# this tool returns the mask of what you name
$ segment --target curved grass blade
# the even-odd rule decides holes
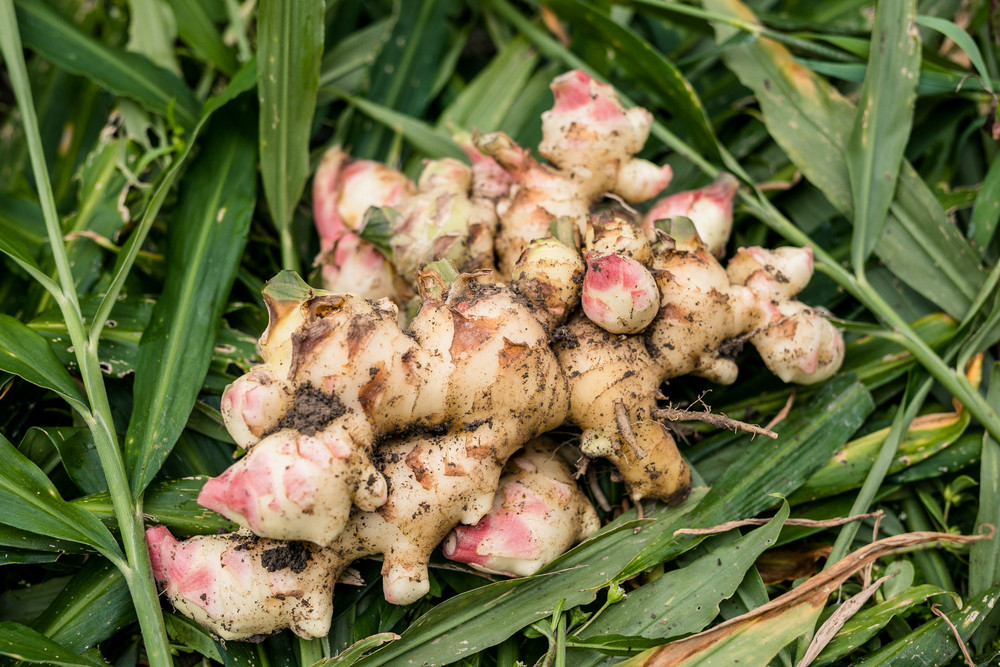
[[[969,236],[974,249],[979,253],[981,257],[985,257],[989,244],[996,232],[1000,215],[1000,160],[993,160],[988,170],[976,199],[970,219],[969,228]]]
[[[953,22],[939,17],[924,15],[920,15],[915,18],[917,25],[937,31],[952,41],[967,54],[979,77],[980,83],[985,86],[987,90],[991,90],[991,78],[983,56],[975,42],[968,33]]]
[[[884,226],[894,194],[898,173],[913,122],[917,78],[921,59],[919,34],[914,23],[916,12],[916,0],[906,2],[878,3],[871,40],[880,46],[871,50],[868,70],[846,149],[846,165],[852,193],[855,218],[852,239],[852,260],[855,270],[861,272]]]
[[[422,121],[367,100],[336,89],[331,89],[331,91],[373,119],[398,132],[419,151],[432,158],[451,157],[456,159],[465,160],[465,155],[446,132],[437,129]]]
[[[181,79],[172,73],[156,65],[141,55],[111,48],[83,33],[43,2],[24,0],[16,0],[18,23],[24,44],[66,71],[86,77],[114,94],[132,99],[148,110],[166,117],[172,114],[181,126],[191,130],[198,118],[198,105],[192,92]]]
[[[163,293],[155,306],[151,322],[140,342],[134,390],[133,416],[124,442],[126,466],[133,492],[139,493],[156,474],[183,429],[209,367],[222,314],[240,262],[256,200],[256,148],[252,129],[230,118],[214,118],[206,134],[208,138],[187,175],[176,213],[168,229],[168,267]],[[234,111],[233,118],[248,118],[246,107]]]
[[[125,558],[111,533],[100,521],[85,510],[76,507],[62,499],[55,487],[45,474],[25,457],[5,438],[0,434],[0,459],[5,463],[0,469],[0,497],[4,511],[0,519],[2,523],[27,531],[55,538],[86,544],[95,548],[108,558],[122,562]]]
[[[302,0],[294,2],[279,0],[262,0],[258,11],[258,93],[260,101],[259,132],[260,166],[264,192],[272,217],[281,235],[282,267],[298,271],[298,259],[292,235],[292,213],[297,204],[309,175],[309,138],[316,101],[323,46],[324,4],[321,0]]]
[[[56,356],[43,337],[18,320],[7,315],[0,314],[0,369],[18,376],[31,383],[56,392],[81,414],[89,413],[88,401]]]
[[[617,54],[614,64],[640,84],[645,91],[659,98],[660,106],[676,117],[691,135],[691,141],[700,152],[710,159],[719,159],[718,144],[706,112],[696,92],[677,67],[632,30],[617,23],[608,16],[601,14],[592,6],[576,0],[551,0],[545,4],[554,10],[576,29],[608,43]]]
[[[0,654],[7,655],[26,662],[69,667],[103,667],[105,663],[90,656],[77,655],[67,648],[53,641],[44,635],[26,626],[8,621],[0,621]]]

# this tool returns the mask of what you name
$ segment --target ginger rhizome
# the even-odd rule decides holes
[[[244,638],[288,628],[306,638],[328,631],[333,584],[357,558],[381,555],[384,597],[397,605],[414,602],[429,590],[428,559],[439,545],[446,556],[486,571],[521,575],[536,572],[597,528],[597,516],[556,451],[561,441],[552,432],[580,429],[575,441],[586,455],[612,461],[633,500],[681,501],[690,491],[691,472],[659,414],[662,385],[690,374],[728,385],[738,378],[736,356],[745,342],[753,346],[765,366],[784,381],[808,384],[825,380],[838,370],[844,354],[843,338],[822,312],[795,299],[813,275],[813,257],[809,248],[740,248],[723,264],[738,181],[726,173],[702,189],[669,194],[641,217],[620,201],[639,202],[659,196],[672,172],[639,158],[653,119],[643,108],[626,109],[612,88],[577,70],[553,81],[555,106],[542,117],[541,161],[504,134],[455,135],[472,166],[450,159],[426,161],[416,184],[395,169],[330,149],[315,176],[313,202],[321,244],[321,278],[327,290],[315,290],[290,273],[269,282],[263,295],[271,319],[258,344],[263,362],[226,389],[220,406],[227,428],[246,455],[204,486],[198,501],[242,525],[240,533],[176,540],[161,526],[146,533],[156,576],[172,604],[222,638]],[[408,327],[400,328],[400,307],[418,303]],[[607,193],[620,204],[595,214]],[[532,440],[547,432],[555,442]]]

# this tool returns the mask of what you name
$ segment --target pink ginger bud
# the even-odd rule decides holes
[[[813,274],[814,262],[811,247],[785,247],[769,250],[760,247],[740,248],[727,266],[726,271],[731,283],[750,286],[760,283],[774,294],[790,299],[807,286]],[[767,276],[767,281],[760,281],[754,276],[758,271]]]
[[[515,180],[495,159],[482,153],[476,146],[472,135],[467,133],[459,133],[454,138],[472,164],[472,192],[474,196],[481,196],[495,201],[503,197],[507,196]]]
[[[723,254],[732,229],[733,203],[739,184],[736,178],[727,173],[721,173],[712,184],[697,190],[681,192],[661,199],[643,218],[643,229],[648,238],[655,238],[654,225],[655,221],[680,216],[690,218],[709,251],[718,257]]]
[[[346,232],[357,231],[366,211],[372,206],[395,206],[416,191],[413,183],[402,173],[383,164],[368,160],[351,160],[347,154],[335,146],[326,152],[315,175],[313,185],[313,197],[314,215],[323,250],[329,250]]]
[[[198,497],[199,504],[237,522],[257,535],[274,539],[305,540],[322,545],[329,544],[339,535],[348,519],[352,502],[370,512],[385,502],[387,493],[384,479],[364,456],[356,456],[349,434],[334,427],[329,431],[319,431],[312,435],[285,429],[268,436],[255,445],[248,454],[217,477],[207,481]]]
[[[508,462],[493,502],[493,509],[474,526],[457,526],[444,540],[442,550],[447,558],[468,564],[478,570],[513,576],[524,576],[532,574],[559,556],[576,542],[599,529],[599,521],[593,507],[573,482],[571,470],[543,439],[526,445],[525,451]]]
[[[273,379],[264,367],[259,367],[236,380],[224,390],[220,406],[223,419],[227,429],[238,445],[245,449],[257,442],[279,422],[292,402],[293,392],[286,382]]]
[[[584,278],[581,299],[583,310],[589,319],[611,333],[622,334],[633,334],[643,331],[655,318],[659,308],[659,293],[654,279],[648,270],[637,261],[617,254],[595,255],[587,253],[585,257],[587,262],[587,272]]]
[[[783,381],[801,384],[814,384],[827,379],[838,371],[844,359],[845,349],[841,333],[824,315],[821,310],[811,308],[798,301],[781,301],[768,303],[769,322],[763,326],[762,331],[751,337],[750,341],[758,351],[768,369]]]
[[[289,627],[298,635],[307,638],[327,635],[332,618],[332,582],[330,562],[322,552],[304,543],[281,543],[238,534],[200,536],[182,541],[176,540],[166,527],[158,526],[146,530],[146,540],[154,577],[168,599],[177,610],[204,626],[211,632],[225,640],[235,640],[273,633]]]

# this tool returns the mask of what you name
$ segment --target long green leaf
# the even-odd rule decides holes
[[[56,356],[43,337],[18,320],[7,315],[0,314],[0,369],[21,377],[29,382],[56,392],[81,414],[89,413],[88,401]]]
[[[0,522],[27,531],[51,537],[90,545],[110,558],[123,561],[124,557],[115,539],[110,532],[96,517],[62,499],[55,487],[45,474],[19,452],[7,439],[0,435],[0,458],[4,463],[0,470],[0,500],[4,509]]]
[[[232,48],[226,45],[202,3],[197,0],[168,0],[173,9],[179,35],[191,48],[194,54],[204,61],[213,65],[226,75],[231,76],[236,72],[238,65],[237,60]]]
[[[861,271],[883,228],[893,197],[899,169],[912,126],[917,82],[921,59],[919,35],[914,24],[916,1],[879,3],[871,39],[880,46],[871,50],[868,70],[846,149],[846,163],[852,193],[855,217],[852,241],[852,258],[856,271]]]
[[[969,595],[975,595],[1000,584],[1000,533],[995,528],[1000,525],[1000,444],[984,432],[982,440],[982,449],[979,480],[979,507],[976,519],[976,526],[979,531],[986,531],[988,525],[995,529],[991,538],[973,544],[970,549],[969,560]],[[990,611],[983,627],[977,631],[974,639],[980,648],[995,638],[1000,625],[1000,609]],[[1000,404],[1000,364],[995,364],[990,377],[988,400],[994,405]]]
[[[995,235],[1000,217],[1000,160],[995,159],[991,163],[976,199],[970,219],[969,228],[970,241],[981,256],[985,257],[990,241]]]
[[[147,109],[163,116],[172,113],[181,125],[189,130],[197,122],[198,105],[191,90],[176,75],[154,64],[142,55],[113,49],[83,33],[51,8],[45,1],[16,0],[19,26],[24,43],[59,67],[69,72],[87,77],[112,93],[132,99]]]
[[[283,268],[298,270],[298,260],[291,234],[292,213],[301,195],[309,174],[309,138],[316,101],[323,45],[324,7],[322,0],[303,0],[295,2],[280,0],[262,0],[258,11],[258,92],[260,100],[259,132],[261,172],[264,191],[272,217],[281,234]]]
[[[767,130],[792,161],[839,211],[851,218],[854,214],[844,148],[856,113],[855,107],[827,82],[796,62],[784,46],[762,37],[750,42],[731,46],[722,53],[726,64],[755,95],[760,104]],[[950,314],[959,318],[965,314],[985,276],[977,255],[958,231],[930,190],[909,163],[903,161],[890,214],[874,251],[897,277]],[[754,23],[757,19],[741,0],[705,0],[706,9]],[[732,35],[734,29],[724,25],[716,25],[717,41],[724,44]]]
[[[167,274],[163,292],[140,344],[135,383],[133,416],[125,441],[126,466],[133,490],[139,493],[156,474],[183,429],[209,367],[220,320],[241,259],[256,198],[256,146],[248,127],[230,118],[213,120],[207,132],[208,139],[186,177],[178,208],[168,229]],[[232,114],[237,118],[247,118],[245,107]]]
[[[44,635],[26,626],[8,621],[0,621],[0,654],[7,655],[27,662],[70,667],[103,667],[105,663],[89,656],[77,655],[67,648],[53,641]]]
[[[924,15],[916,16],[916,23],[920,26],[933,29],[950,39],[967,54],[980,78],[980,82],[988,87],[992,84],[989,72],[982,54],[975,42],[968,32],[951,21],[939,17]]]

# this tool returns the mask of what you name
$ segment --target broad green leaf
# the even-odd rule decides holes
[[[621,25],[581,0],[553,0],[546,3],[564,20],[571,24],[574,28],[607,44],[615,55],[614,64],[642,87],[644,93],[656,98],[660,105],[679,121],[690,136],[695,147],[708,158],[716,158],[718,154],[717,142],[706,112],[694,88],[672,62],[630,28]]]
[[[17,547],[8,547],[0,551],[0,566],[5,565],[19,565],[32,564],[51,563],[55,562],[59,559],[61,554],[54,552],[34,551],[16,548]]]
[[[654,639],[668,639],[701,631],[718,615],[720,603],[733,595],[760,554],[775,543],[789,512],[787,503],[783,503],[781,508],[770,522],[740,538],[713,549],[690,564],[662,575],[653,581],[627,594],[624,600],[609,607],[579,634],[579,638],[597,640],[606,635],[624,635]],[[573,664],[585,664],[581,656],[572,660]]]
[[[852,258],[856,271],[861,271],[883,228],[893,197],[900,164],[903,158],[913,121],[917,77],[921,59],[919,35],[915,26],[916,0],[904,2],[882,3],[877,5],[872,37],[881,47],[871,50],[868,70],[846,149],[846,164],[853,197],[854,227],[852,242]]]
[[[206,476],[158,481],[150,484],[144,495],[143,504],[143,512],[149,523],[166,525],[174,533],[180,536],[215,533],[221,530],[226,531],[236,530],[237,526],[216,513],[197,504],[197,496],[207,480]],[[110,497],[107,491],[82,497],[71,501],[73,505],[84,509],[90,514],[102,520],[109,525],[114,525],[116,520]]]
[[[908,635],[898,639],[876,651],[863,660],[855,663],[856,667],[917,667],[923,665],[947,665],[958,652],[955,635],[944,619],[936,618],[921,625]],[[961,610],[946,613],[948,617],[957,630],[962,642],[966,641],[984,620],[988,611],[994,607],[1000,597],[1000,586],[996,586],[969,599]]]
[[[0,369],[19,376],[27,381],[58,393],[75,409],[83,415],[89,412],[88,401],[53,352],[44,338],[16,319],[0,313]]]
[[[172,8],[180,38],[189,45],[193,53],[202,60],[213,65],[226,75],[231,76],[237,71],[238,63],[232,48],[226,45],[207,12],[203,3],[198,0],[168,0]]]
[[[61,553],[68,553],[81,554],[94,552],[91,548],[83,544],[59,539],[16,528],[0,523],[0,557],[9,552],[18,551],[22,553],[33,551],[51,552],[57,555]]]
[[[762,37],[751,42],[732,46],[722,53],[726,64],[757,97],[769,132],[793,162],[836,208],[849,218],[854,215],[845,148],[856,111],[854,106],[827,82],[796,62],[785,47],[769,39]],[[890,214],[874,251],[897,277],[953,316],[964,315],[985,275],[977,257],[913,167],[903,161]],[[715,12],[753,23],[757,17],[739,0],[705,0],[705,7]],[[725,42],[736,28],[716,24],[717,41]]]
[[[393,28],[370,69],[371,86],[364,96],[370,102],[405,116],[420,117],[428,106],[436,79],[436,75],[455,32],[449,24],[447,16],[457,4],[454,0],[426,0],[422,2],[393,1]],[[391,126],[377,125],[360,133],[356,138],[352,152],[361,158],[384,159],[393,140]]]
[[[126,465],[133,491],[139,493],[155,475],[175,443],[194,404],[211,359],[221,316],[241,259],[256,198],[256,153],[252,132],[235,118],[247,118],[245,106],[230,117],[217,119],[210,124],[204,146],[188,172],[177,209],[168,228],[167,274],[163,292],[141,341],[134,388],[134,413],[124,442]]]
[[[55,642],[44,635],[26,626],[8,621],[0,621],[0,654],[7,655],[27,662],[70,667],[103,667],[105,663],[90,657],[78,655],[66,647]]]
[[[96,493],[107,489],[104,473],[93,440],[90,430],[84,427],[33,427],[26,434],[18,449],[41,468],[47,474],[61,461],[65,472],[79,489],[85,493]],[[47,452],[52,452],[45,457],[50,460],[54,453],[55,461],[44,463],[32,452],[25,448],[37,449],[44,447]]]
[[[845,623],[843,627],[819,655],[813,664],[817,667],[832,663],[849,655],[859,648],[881,630],[894,617],[903,615],[915,606],[934,596],[945,595],[946,592],[933,586],[925,584],[910,589],[881,603],[861,610]]]
[[[828,462],[811,476],[788,500],[794,504],[831,496],[861,486],[890,431],[888,427],[868,434],[848,443]],[[903,438],[888,472],[892,474],[925,460],[946,448],[959,439],[969,424],[970,416],[966,410],[958,412],[929,414],[915,418]]]
[[[708,527],[727,521],[751,517],[776,503],[773,494],[787,496],[793,492],[840,448],[861,425],[874,408],[871,395],[851,374],[834,377],[805,405],[793,412],[773,429],[780,435],[776,440],[745,438],[747,452],[726,470],[688,519],[684,527]],[[639,550],[628,566],[616,576],[616,581],[623,581],[690,548],[692,541],[690,537],[675,537],[670,530]],[[781,476],[761,475],[761,470],[782,470]]]
[[[198,105],[191,90],[176,75],[154,64],[143,56],[111,48],[85,34],[52,9],[46,2],[16,0],[19,27],[24,44],[66,71],[86,77],[114,94],[132,99],[148,110],[165,117],[172,113],[179,123],[189,130],[195,125],[198,115]]]
[[[527,625],[548,618],[562,601],[565,609],[593,601],[599,589],[630,560],[636,547],[647,543],[661,530],[672,529],[695,505],[702,493],[696,489],[687,501],[673,508],[660,504],[641,522],[636,522],[634,510],[629,512],[549,565],[542,573],[529,577],[493,583],[456,596],[438,605],[409,625],[400,638],[357,662],[358,667],[424,665],[443,665],[502,642]],[[641,530],[635,535],[632,529],[639,526]]]
[[[87,544],[112,557],[124,558],[113,536],[95,517],[65,501],[48,478],[2,436],[0,436],[0,459],[5,463],[0,469],[0,499],[4,508],[0,522],[24,530],[46,536]]]
[[[95,646],[135,621],[136,613],[124,577],[118,569],[106,560],[99,558],[92,558],[79,570],[40,616],[30,624],[33,628],[74,651],[82,651]]]
[[[993,536],[989,539],[974,543],[970,548],[969,561],[969,595],[976,595],[1000,583],[1000,533],[996,529],[1000,524],[1000,445],[987,433],[983,433],[979,481],[979,506],[975,526],[980,533],[993,526]],[[984,624],[974,635],[974,641],[980,651],[990,642],[994,640],[1000,627],[1000,609],[991,609]],[[1000,364],[995,364],[991,373],[987,400],[994,406],[1000,405]]]
[[[284,268],[298,270],[298,261],[291,235],[292,213],[297,204],[309,175],[309,140],[317,93],[319,72],[323,49],[324,3],[320,0],[304,0],[293,2],[278,0],[261,0],[258,13],[258,93],[260,101],[259,138],[261,174],[264,191],[272,217],[282,236],[282,261]]]

